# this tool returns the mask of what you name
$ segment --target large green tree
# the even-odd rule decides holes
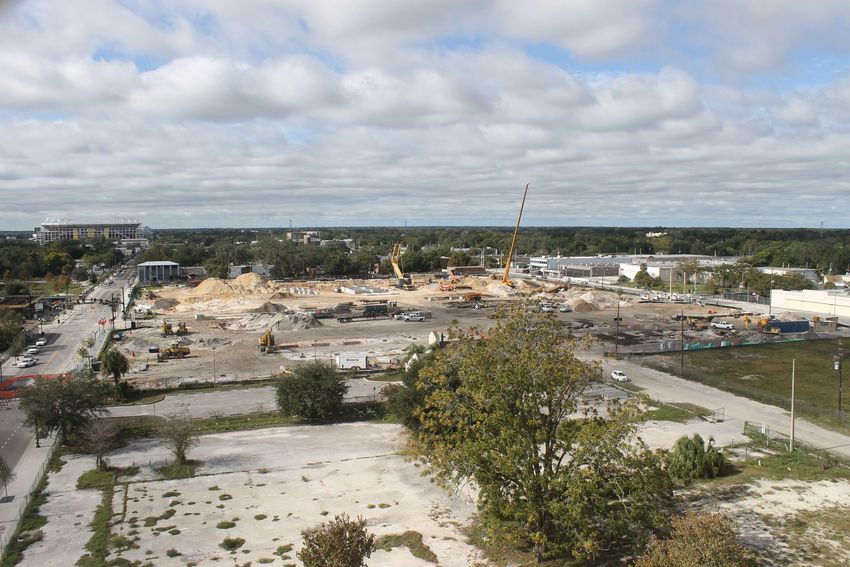
[[[482,517],[496,537],[517,537],[519,543],[532,544],[538,562],[550,556],[570,554],[581,560],[593,560],[612,550],[638,549],[652,530],[666,525],[672,486],[658,456],[648,450],[635,433],[643,414],[635,401],[611,405],[604,416],[579,407],[582,392],[599,369],[577,358],[583,345],[565,337],[560,324],[554,317],[534,312],[530,304],[519,304],[501,311],[488,339],[479,341],[463,334],[419,373],[418,387],[430,392],[418,412],[419,428],[412,447],[441,482],[452,485],[474,482],[479,489],[478,503]]]
[[[20,391],[20,404],[25,413],[25,423],[40,434],[58,431],[66,438],[75,434],[87,425],[94,418],[102,414],[105,406],[111,394],[111,388],[105,383],[94,378],[90,371],[84,371],[70,378],[38,379]]]
[[[108,349],[103,352],[100,357],[101,367],[102,374],[112,377],[117,389],[122,375],[126,374],[129,370],[129,360],[120,352],[113,349]]]
[[[343,376],[333,367],[321,361],[312,361],[296,368],[293,376],[280,378],[277,389],[277,401],[279,409],[283,415],[300,417],[306,419],[323,419],[338,411],[341,405],[348,386]]]
[[[13,343],[16,337],[21,334],[23,321],[20,315],[11,309],[0,307],[0,352],[7,350]]]

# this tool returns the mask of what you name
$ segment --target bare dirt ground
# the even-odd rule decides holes
[[[124,340],[116,346],[131,359],[131,372],[127,378],[133,383],[149,388],[175,387],[181,382],[235,381],[278,373],[306,359],[319,358],[331,361],[338,354],[367,354],[375,365],[392,365],[401,360],[407,347],[414,343],[426,345],[430,332],[445,333],[455,320],[462,327],[486,331],[493,324],[492,313],[497,305],[524,296],[570,306],[574,312],[555,314],[579,333],[591,332],[603,337],[613,332],[613,318],[619,298],[612,292],[520,281],[515,291],[488,277],[464,277],[452,292],[439,290],[447,281],[419,282],[416,291],[404,291],[389,287],[386,279],[349,282],[274,282],[252,273],[230,280],[208,279],[195,288],[180,286],[153,289],[136,303],[153,308],[153,318],[136,320],[138,328],[127,332]],[[678,338],[679,325],[670,318],[682,310],[680,305],[639,303],[634,298],[622,297],[619,301],[622,320],[620,327],[622,344],[639,339],[638,335]],[[340,304],[351,303],[354,311],[365,301],[395,301],[400,309],[426,311],[432,315],[424,322],[406,322],[385,318],[341,324],[335,318],[313,319],[309,313],[317,309],[339,308]],[[180,338],[191,350],[190,357],[158,363],[148,347],[165,347]],[[258,347],[259,336],[268,328],[274,333],[276,345],[285,347],[272,354],[263,354]],[[190,333],[184,337],[161,337],[161,322],[166,319],[175,329],[180,322],[187,324]],[[340,291],[350,285],[367,285],[382,292],[368,295],[353,295]],[[469,293],[481,293],[481,309],[463,299]],[[688,312],[708,313],[713,309],[688,305]]]

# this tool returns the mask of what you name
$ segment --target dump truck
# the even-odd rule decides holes
[[[385,303],[378,303],[374,304],[367,304],[362,307],[362,311],[359,313],[354,313],[344,314],[337,317],[338,322],[343,323],[351,322],[359,320],[371,320],[380,317],[385,317],[389,315],[389,306]]]
[[[163,349],[158,354],[156,359],[160,362],[170,359],[180,359],[184,358],[190,354],[190,350],[188,346],[183,345],[179,343],[172,343],[172,345],[167,348]]]

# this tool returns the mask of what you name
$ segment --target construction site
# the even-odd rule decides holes
[[[592,335],[604,351],[613,354],[647,354],[835,336],[836,326],[828,321],[814,321],[801,326],[796,315],[786,312],[771,320],[738,310],[694,303],[682,304],[642,298],[580,286],[539,282],[527,278],[507,284],[487,276],[468,276],[437,279],[435,275],[406,276],[396,279],[278,282],[250,272],[229,280],[210,278],[194,287],[179,285],[143,289],[132,310],[130,325],[116,345],[131,361],[130,383],[146,389],[172,388],[192,383],[241,381],[276,375],[307,359],[324,359],[343,369],[375,372],[400,366],[412,343],[426,347],[445,338],[452,324],[484,335],[493,324],[497,306],[522,299],[564,321],[566,330],[576,336]],[[777,328],[783,320],[798,324],[788,332]]]

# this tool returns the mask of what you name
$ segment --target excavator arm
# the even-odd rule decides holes
[[[392,252],[390,256],[390,261],[395,273],[396,277],[400,280],[404,280],[404,275],[399,265],[401,245],[396,243],[393,248]]]
[[[503,284],[513,287],[513,284],[509,277],[509,272],[511,263],[515,249],[516,240],[517,240],[518,231],[520,224],[529,184],[526,184],[517,221],[511,244],[508,255],[506,259],[504,273],[502,279]]]

